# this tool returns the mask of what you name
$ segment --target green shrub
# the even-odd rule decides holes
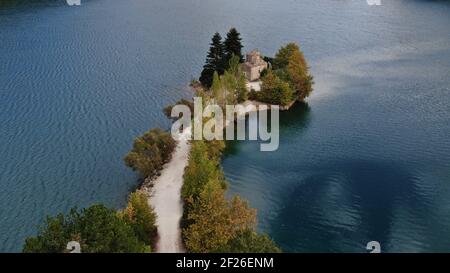
[[[177,119],[181,117],[174,117],[176,118],[171,117],[172,108],[176,105],[184,105],[188,107],[189,107],[192,117],[190,118],[193,118],[194,108],[194,103],[190,100],[182,99],[178,101],[173,105],[169,105],[167,106],[163,109],[163,113],[170,119]]]
[[[273,60],[273,69],[275,74],[281,79],[289,83],[291,87],[295,91],[295,95],[298,99],[302,100],[309,96],[312,91],[313,79],[309,72],[309,68],[303,53],[300,49],[298,45],[294,43],[290,43],[280,49]]]
[[[147,132],[142,136],[135,139],[132,151],[124,158],[125,164],[135,170],[139,171],[143,176],[148,177],[154,176],[161,170],[163,166],[170,158],[176,146],[176,141],[172,138],[171,134],[160,129],[156,128]]]
[[[67,216],[60,214],[53,218],[48,216],[46,224],[41,227],[36,237],[27,238],[22,252],[31,253],[56,253],[67,252],[66,245],[71,241],[76,241],[80,243],[82,252],[87,253],[116,253],[120,252],[129,253],[149,252],[149,248],[145,243],[139,240],[138,236],[134,233],[133,228],[120,218],[117,214],[115,210],[109,209],[102,205],[94,205],[80,211],[72,209]]]
[[[155,225],[156,219],[156,215],[153,210],[148,203],[148,198],[146,194],[141,191],[136,191],[138,192],[131,193],[127,206],[125,209],[119,212],[119,217],[132,227],[139,240],[144,242],[145,244],[150,245],[153,243],[153,239],[157,236],[157,229]]]
[[[290,103],[294,100],[294,93],[288,82],[282,80],[276,75],[272,71],[268,71],[266,75],[262,79],[262,83],[261,90],[257,96],[260,101],[276,105],[286,105]]]
[[[259,234],[252,230],[248,229],[241,232],[231,240],[228,241],[227,244],[218,249],[218,252],[227,253],[280,253],[281,251],[276,245],[272,239],[265,234]]]

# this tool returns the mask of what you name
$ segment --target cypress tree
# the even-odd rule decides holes
[[[231,28],[227,34],[227,36],[224,43],[225,49],[225,61],[226,67],[228,67],[229,61],[232,58],[233,54],[239,57],[240,62],[243,62],[244,60],[242,53],[242,49],[243,47],[241,41],[240,34],[235,28]]]
[[[223,74],[225,69],[224,64],[224,46],[222,42],[222,38],[219,33],[215,33],[213,37],[211,42],[210,47],[203,70],[199,79],[202,84],[207,87],[210,87],[212,83],[214,71],[217,71],[219,75]]]

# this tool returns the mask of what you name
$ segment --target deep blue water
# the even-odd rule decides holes
[[[212,33],[216,31],[224,32],[233,25],[242,33],[247,51],[258,47],[264,54],[273,55],[282,43],[293,41],[301,44],[315,77],[315,90],[307,105],[299,105],[281,116],[281,143],[278,152],[258,153],[259,144],[250,142],[231,143],[224,162],[224,169],[230,182],[230,192],[242,194],[258,210],[260,229],[269,233],[285,251],[309,252],[362,251],[368,241],[379,240],[384,251],[450,251],[450,1],[382,0],[382,6],[368,6],[364,0],[342,1],[320,0],[299,1],[259,0],[188,0],[87,0],[79,7],[69,7],[59,0],[0,6],[0,251],[20,251],[25,237],[33,235],[46,215],[66,211],[73,206],[83,207],[99,201],[116,208],[124,205],[127,195],[137,184],[137,176],[124,166],[122,159],[131,146],[133,138],[151,127],[169,127],[161,111],[166,104],[191,95],[187,83],[200,72]]]

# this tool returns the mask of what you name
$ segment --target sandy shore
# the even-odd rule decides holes
[[[189,141],[191,134],[191,127],[187,128],[179,135],[177,147],[172,156],[172,159],[164,167],[160,176],[150,183],[154,185],[146,190],[149,192],[149,204],[153,207],[157,217],[156,223],[158,230],[158,237],[155,252],[166,253],[171,253],[184,252],[181,239],[180,220],[183,213],[183,203],[181,199],[181,190],[183,183],[183,178],[184,170],[187,164],[190,147]]]

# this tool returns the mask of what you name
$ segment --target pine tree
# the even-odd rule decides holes
[[[242,49],[243,47],[241,41],[240,34],[235,28],[231,28],[227,34],[227,36],[224,43],[225,51],[225,63],[226,67],[228,67],[230,59],[232,58],[233,54],[239,57],[240,62],[243,62],[244,60],[242,53]]]
[[[207,87],[210,87],[212,83],[214,71],[217,71],[221,75],[223,74],[225,69],[224,64],[224,46],[222,42],[222,38],[219,33],[215,33],[213,37],[211,42],[210,47],[203,70],[199,79],[202,84]]]

